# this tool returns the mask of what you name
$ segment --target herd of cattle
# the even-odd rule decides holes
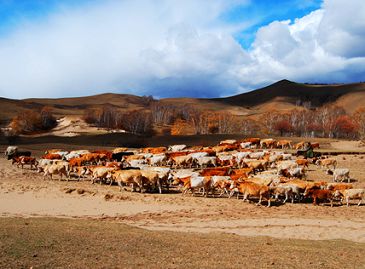
[[[346,168],[337,168],[337,160],[330,158],[320,158],[304,159],[284,151],[288,148],[302,149],[304,141],[294,145],[288,140],[283,140],[248,138],[241,141],[231,140],[221,141],[219,145],[211,147],[176,145],[168,147],[151,147],[139,149],[117,148],[111,151],[107,150],[81,150],[67,151],[55,149],[49,150],[38,160],[32,156],[30,151],[20,151],[16,146],[9,146],[6,150],[5,154],[12,163],[23,169],[25,165],[52,179],[53,175],[58,175],[61,180],[64,176],[68,181],[71,177],[79,179],[91,178],[92,183],[98,182],[112,185],[116,183],[122,191],[125,187],[130,187],[131,191],[162,193],[170,188],[179,186],[183,194],[192,193],[192,195],[199,193],[205,196],[231,196],[243,197],[243,200],[258,199],[258,205],[265,199],[270,207],[271,199],[284,204],[289,198],[292,203],[306,201],[311,199],[315,205],[321,202],[330,202],[332,207],[335,200],[341,203],[345,201],[348,207],[351,199],[359,199],[358,205],[365,201],[365,189],[354,188],[350,181],[350,171]],[[306,180],[306,171],[310,165],[317,165],[329,174],[333,174],[333,182]],[[312,147],[319,147],[318,143],[312,143]]]

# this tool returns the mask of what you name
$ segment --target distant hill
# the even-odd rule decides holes
[[[164,104],[177,106],[188,105],[205,110],[224,111],[243,116],[257,115],[274,109],[283,111],[292,109],[305,102],[310,102],[313,107],[319,107],[325,104],[336,104],[344,107],[347,112],[352,112],[361,106],[365,106],[365,83],[344,84],[336,85],[325,85],[305,84],[297,83],[286,80],[281,80],[269,86],[249,92],[224,98],[203,99],[195,98],[169,98],[161,99],[160,102]],[[72,98],[56,98],[52,99],[36,98],[17,100],[4,98],[0,98],[0,125],[4,126],[19,112],[35,109],[39,109],[45,106],[51,107],[54,114],[59,118],[70,115],[77,116],[82,116],[86,109],[95,108],[106,105],[114,107],[121,110],[148,109],[148,99],[134,95],[106,93],[97,95]]]
[[[249,92],[225,98],[216,98],[212,100],[231,105],[247,107],[248,108],[261,107],[265,104],[270,107],[270,102],[277,102],[291,106],[298,104],[296,103],[310,102],[313,107],[319,107],[325,104],[333,103],[344,107],[347,111],[351,112],[358,107],[365,104],[365,83],[342,84],[334,85],[327,85],[305,84],[297,83],[286,80],[282,80],[266,87]]]

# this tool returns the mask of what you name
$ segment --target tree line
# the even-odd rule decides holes
[[[350,115],[343,108],[335,105],[327,105],[317,108],[298,107],[288,111],[271,111],[255,117],[249,116],[235,115],[228,112],[204,110],[190,104],[175,105],[152,99],[147,97],[144,108],[131,110],[122,110],[111,105],[106,105],[96,108],[90,108],[85,110],[83,118],[88,123],[98,127],[113,129],[122,129],[133,134],[146,135],[152,135],[159,129],[163,129],[163,134],[180,135],[211,134],[241,134],[247,136],[269,135],[276,136],[321,137],[334,138],[365,139],[365,107],[360,108]],[[16,133],[32,133],[52,129],[56,124],[56,120],[49,107],[45,107],[40,110],[23,112],[14,117],[9,126]]]

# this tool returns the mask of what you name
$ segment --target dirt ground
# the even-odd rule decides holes
[[[17,244],[26,249],[28,245],[36,244],[33,240],[47,240],[39,231],[47,226],[46,232],[52,233],[50,226],[61,227],[54,235],[56,241],[49,250],[61,252],[64,256],[68,249],[58,245],[67,241],[68,236],[73,236],[80,246],[97,243],[99,245],[89,252],[81,248],[76,256],[80,254],[85,260],[76,262],[74,267],[81,267],[82,261],[89,262],[86,257],[102,256],[114,257],[116,251],[123,262],[121,267],[145,267],[147,262],[151,262],[148,267],[163,267],[164,261],[168,261],[169,268],[180,267],[185,264],[180,260],[172,264],[171,256],[181,259],[192,252],[196,254],[185,267],[236,267],[248,262],[258,260],[258,264],[250,263],[248,268],[275,268],[280,266],[286,268],[305,268],[310,265],[320,268],[365,268],[364,252],[365,248],[365,205],[359,207],[354,204],[348,207],[337,204],[332,208],[327,204],[314,207],[311,203],[277,204],[269,208],[233,198],[211,198],[184,196],[175,190],[169,193],[159,194],[120,192],[117,186],[90,184],[90,181],[70,181],[46,180],[34,171],[17,168],[4,158],[0,158],[0,236],[2,253],[5,249],[7,254],[0,259],[0,264],[9,264],[26,268],[34,264],[42,267],[66,267],[70,265],[57,259],[52,263],[51,258],[43,259],[43,254],[33,258],[30,250],[16,252]],[[335,156],[340,167],[349,167],[352,182],[355,187],[365,188],[365,155],[345,155]],[[312,164],[308,172],[308,180],[331,181],[331,177]],[[124,238],[139,253],[143,248],[143,257],[139,257],[131,250],[117,246],[117,238]],[[112,238],[111,244],[106,243],[101,255],[92,255],[101,247],[92,233],[93,229],[107,242]],[[158,255],[152,259],[150,250],[144,250],[150,246],[135,234],[140,234],[152,241],[151,248],[164,248],[164,252],[157,249]],[[206,261],[214,257],[215,252],[223,254],[224,259],[214,258],[214,263]],[[22,243],[19,234],[20,229],[27,239]],[[38,252],[47,253],[47,248],[38,247]],[[26,230],[23,228],[25,222],[33,223]],[[41,148],[48,149],[49,145],[37,146],[38,153]],[[105,264],[96,262],[97,267],[110,267]],[[85,230],[79,231],[84,224]],[[177,248],[175,257],[173,248]],[[132,261],[126,257],[132,255]],[[67,235],[64,239],[61,234]],[[60,220],[54,218],[66,218]]]
[[[183,232],[179,233],[165,231],[159,232],[136,228],[126,225],[109,221],[79,220],[48,218],[0,218],[0,268],[7,268],[294,268],[364,268],[365,260],[365,244],[356,243],[344,240],[318,241],[283,239],[273,239],[269,237],[247,237],[218,233],[203,234]]]

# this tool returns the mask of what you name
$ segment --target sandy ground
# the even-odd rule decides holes
[[[91,135],[89,134],[97,135],[110,133],[109,129],[95,127],[85,122],[85,121],[82,117],[75,115],[68,115],[57,120],[57,126],[48,132],[42,133],[34,136],[46,136],[50,135],[59,136],[70,137],[84,135]],[[126,132],[123,130],[114,130],[115,133]],[[31,137],[35,135],[30,135]]]
[[[354,205],[349,207],[337,205],[332,208],[327,204],[319,206],[314,206],[310,203],[300,204],[275,204],[270,208],[227,198],[211,198],[184,196],[175,191],[163,194],[148,194],[132,193],[125,191],[120,192],[118,186],[112,186],[92,184],[88,181],[77,182],[75,179],[70,181],[44,180],[42,176],[28,169],[22,170],[11,165],[10,161],[0,158],[0,216],[7,217],[26,217],[39,216],[100,219],[119,222],[141,228],[160,231],[185,231],[203,233],[228,233],[245,236],[266,236],[285,239],[331,240],[336,239],[343,239],[355,242],[365,243],[365,205],[359,207]],[[335,157],[338,161],[340,167],[347,167],[351,169],[351,176],[353,183],[356,187],[365,187],[365,171],[363,167],[365,163],[363,155],[341,155]],[[308,179],[313,180],[325,180],[330,181],[331,177],[312,165],[309,169]]]

